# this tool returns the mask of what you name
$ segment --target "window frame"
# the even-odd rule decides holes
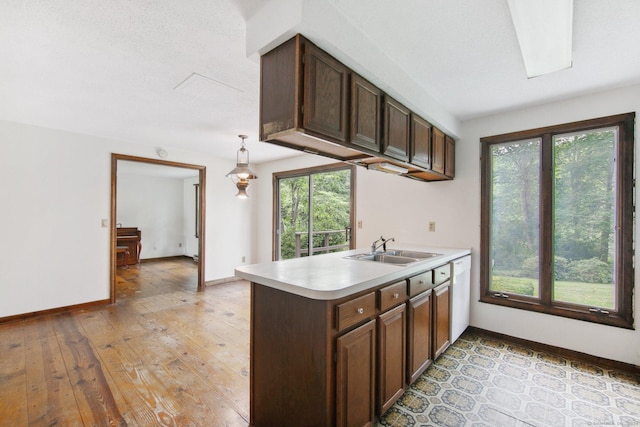
[[[481,231],[480,264],[480,301],[483,302],[624,328],[633,329],[634,251],[634,194],[635,190],[634,165],[634,132],[635,112],[616,115],[480,138],[481,148]],[[553,265],[553,136],[618,126],[616,174],[615,212],[617,225],[614,250],[616,255],[615,276],[615,308],[611,310],[594,312],[592,307],[552,300]],[[539,220],[540,224],[539,245],[539,298],[515,294],[491,291],[491,253],[490,249],[492,192],[490,147],[496,144],[514,142],[540,137],[541,145],[540,149]]]
[[[354,249],[356,240],[356,230],[354,226],[356,219],[356,203],[355,199],[356,189],[356,166],[342,162],[334,163],[293,170],[274,172],[272,175],[272,190],[273,194],[272,207],[272,261],[279,261],[279,245],[280,243],[278,234],[279,226],[279,208],[280,192],[279,181],[280,179],[306,176],[316,174],[346,170],[350,170],[350,218],[351,228],[349,234],[349,249]]]

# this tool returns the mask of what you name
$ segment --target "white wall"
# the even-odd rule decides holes
[[[142,236],[142,248],[140,258],[145,259],[184,255],[185,227],[184,208],[184,179],[126,174],[119,173],[117,183],[117,209],[116,222],[125,227],[138,227]]]
[[[640,332],[492,305],[479,302],[479,276],[478,253],[480,241],[480,137],[640,110],[640,85],[598,94],[468,121],[462,124],[462,135],[456,146],[456,177],[454,181],[425,183],[378,172],[357,168],[356,217],[363,222],[363,228],[356,231],[357,247],[365,249],[382,234],[386,237],[395,237],[398,245],[403,242],[437,246],[468,248],[472,249],[472,293],[471,324],[477,327],[517,337],[633,364],[640,365]],[[259,194],[256,212],[261,212],[256,219],[258,234],[256,259],[261,262],[271,260],[271,173],[331,162],[327,159],[304,156],[261,165],[262,182],[257,190]],[[428,232],[429,221],[436,221],[436,232]],[[635,317],[640,316],[640,304],[635,298]],[[636,151],[638,146],[636,129]]]
[[[3,226],[0,249],[0,317],[109,299],[109,228],[101,228],[101,220],[110,217],[111,179],[111,153],[157,158],[154,148],[135,144],[9,122],[0,121],[0,201],[0,222]],[[188,152],[165,147],[170,152],[167,160],[207,166],[206,198],[207,202],[205,280],[214,280],[233,276],[233,268],[240,263],[241,256],[246,254],[250,263],[251,227],[246,227],[251,218],[252,200],[239,201],[234,197],[236,189],[224,175],[231,166],[228,161],[198,153]]]

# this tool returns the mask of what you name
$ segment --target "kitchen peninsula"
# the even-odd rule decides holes
[[[251,282],[250,405],[251,426],[335,426],[370,425],[400,397],[408,385],[418,377],[449,344],[449,288],[451,272],[450,262],[469,254],[469,249],[433,248],[397,244],[408,254],[425,254],[424,258],[398,263],[359,259],[359,255],[368,253],[364,249],[237,267],[236,275]]]

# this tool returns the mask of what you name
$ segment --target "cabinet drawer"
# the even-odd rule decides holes
[[[407,286],[406,281],[403,281],[387,286],[379,290],[379,306],[381,311],[385,311],[397,305],[406,301],[407,291]]]
[[[338,330],[340,331],[356,324],[366,319],[375,315],[375,292],[370,293],[362,296],[336,306],[336,325]]]
[[[433,287],[432,276],[432,271],[429,271],[422,274],[409,278],[409,296],[412,297],[432,287]]]
[[[449,280],[450,276],[451,269],[449,264],[444,265],[433,270],[433,283],[434,285],[438,285],[448,280]]]

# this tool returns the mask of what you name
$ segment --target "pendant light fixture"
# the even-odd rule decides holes
[[[238,189],[237,197],[243,199],[249,198],[246,190],[249,185],[249,180],[258,178],[255,174],[249,167],[249,153],[245,146],[246,135],[238,135],[242,140],[240,148],[237,153],[237,163],[235,168],[229,172],[226,176],[232,180]]]

